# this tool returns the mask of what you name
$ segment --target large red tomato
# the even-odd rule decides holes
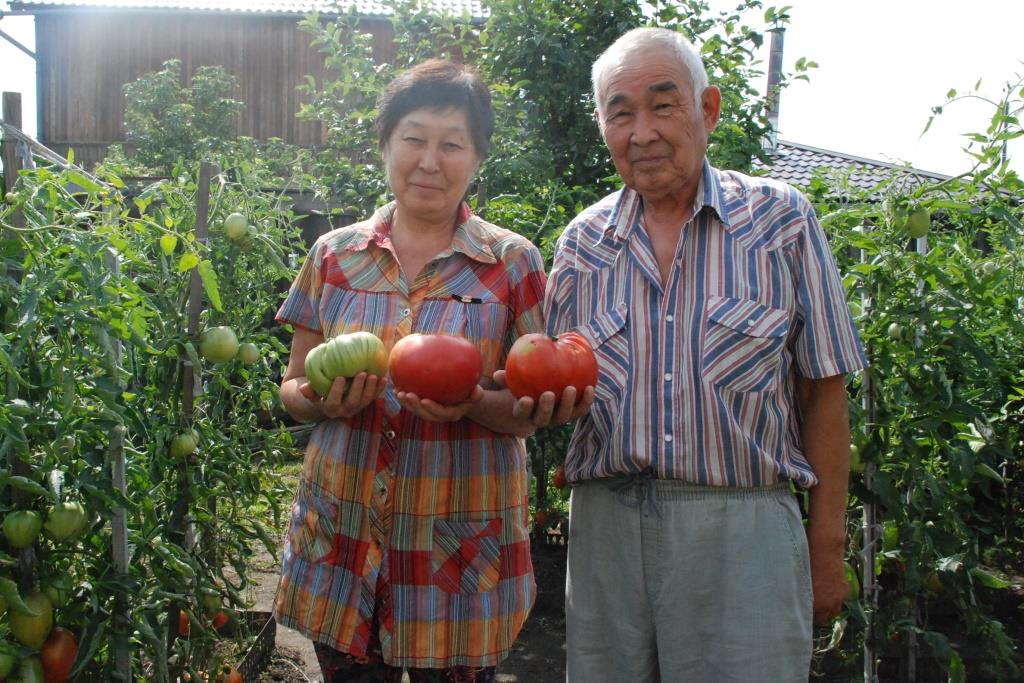
[[[452,336],[425,334],[411,334],[397,341],[390,354],[389,370],[392,381],[399,390],[414,393],[420,398],[427,398],[443,405],[457,404],[467,399],[480,379],[484,363],[478,349],[466,339]]]
[[[577,398],[581,397],[586,386],[596,386],[598,377],[598,370],[596,358],[587,339],[576,332],[568,332],[554,338],[538,332],[521,336],[511,347],[505,366],[507,386],[518,399],[528,395],[536,401],[544,391],[552,391],[558,399],[566,387],[573,386],[577,389]]]
[[[74,636],[69,630],[61,627],[54,627],[40,651],[46,683],[66,683],[72,668],[78,650],[78,646]]]

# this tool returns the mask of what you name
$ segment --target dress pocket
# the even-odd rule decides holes
[[[502,526],[502,519],[479,521],[434,520],[432,562],[434,584],[447,593],[454,594],[473,594],[491,591],[496,586],[500,578],[501,561],[500,534]]]
[[[790,319],[788,311],[767,306],[756,301],[715,296],[709,298],[703,340],[702,367],[704,380],[735,392],[765,392],[773,390],[776,385],[786,338],[790,328]]]
[[[317,563],[329,560],[336,545],[335,539],[338,534],[338,505],[321,496],[317,496],[309,486],[301,486],[295,503],[292,508],[288,539],[289,546],[292,553],[305,559],[311,563]]]

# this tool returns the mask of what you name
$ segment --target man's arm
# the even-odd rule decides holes
[[[846,532],[846,501],[848,489],[850,441],[848,398],[843,374],[821,379],[807,379],[797,375],[797,394],[803,419],[802,438],[805,456],[820,482],[810,490],[807,533],[810,555],[814,602],[814,620],[817,625],[825,624],[839,613],[848,590],[843,567]]]

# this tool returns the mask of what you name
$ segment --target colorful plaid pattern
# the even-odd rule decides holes
[[[320,643],[360,658],[377,636],[386,665],[422,668],[495,666],[508,653],[532,604],[535,591],[529,550],[525,445],[522,439],[498,434],[470,420],[442,424],[423,421],[401,410],[390,387],[383,398],[354,418],[323,421],[314,428],[305,456],[304,471],[293,509],[274,612],[279,622]],[[278,321],[332,336],[357,330],[371,330],[389,347],[411,332],[457,334],[473,340],[484,358],[484,386],[504,363],[510,345],[522,334],[543,330],[541,310],[545,279],[540,253],[527,239],[477,218],[463,204],[451,247],[442,253],[411,283],[407,282],[394,255],[389,235],[393,204],[380,209],[370,220],[327,233],[314,245],[278,314]],[[380,629],[371,633],[375,615]]]
[[[667,285],[663,286],[652,246],[642,225],[642,199],[626,187],[584,210],[565,230],[557,245],[544,308],[550,334],[578,328],[594,344],[601,372],[592,411],[578,423],[569,446],[565,472],[570,481],[641,472],[650,466],[658,476],[711,486],[754,487],[790,480],[805,488],[818,481],[802,453],[794,391],[794,367],[803,377],[820,378],[851,372],[866,366],[866,358],[848,309],[834,259],[810,204],[796,189],[782,183],[714,169],[706,161],[692,221],[684,227]]]

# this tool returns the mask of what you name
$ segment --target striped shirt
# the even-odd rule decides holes
[[[793,370],[808,378],[824,378],[864,368],[866,358],[848,308],[834,258],[808,201],[794,188],[775,181],[716,170],[706,160],[691,221],[685,225],[664,287],[651,243],[642,225],[642,198],[626,187],[583,211],[560,236],[546,293],[545,312],[549,334],[578,329],[595,346],[600,372],[594,403],[588,415],[578,422],[570,442],[565,466],[569,482],[651,470],[658,477],[714,486],[750,487],[790,481],[807,488],[818,481],[802,452]]]
[[[292,512],[274,613],[279,622],[317,641],[357,657],[365,655],[375,620],[384,661],[390,665],[423,668],[494,665],[507,655],[531,607],[535,592],[529,549],[525,442],[520,438],[496,433],[467,418],[453,423],[425,422],[401,409],[390,385],[384,397],[353,418],[325,420],[315,427],[304,457],[303,473]],[[327,338],[360,329],[375,333],[390,349],[398,339],[413,332],[454,334],[470,339],[483,355],[485,389],[518,335],[544,330],[541,315],[545,276],[539,251],[523,237],[480,220],[462,205],[451,246],[429,263],[412,283],[406,282],[389,239],[393,204],[378,210],[370,220],[327,233],[316,242],[278,313],[278,321],[323,334]]]

